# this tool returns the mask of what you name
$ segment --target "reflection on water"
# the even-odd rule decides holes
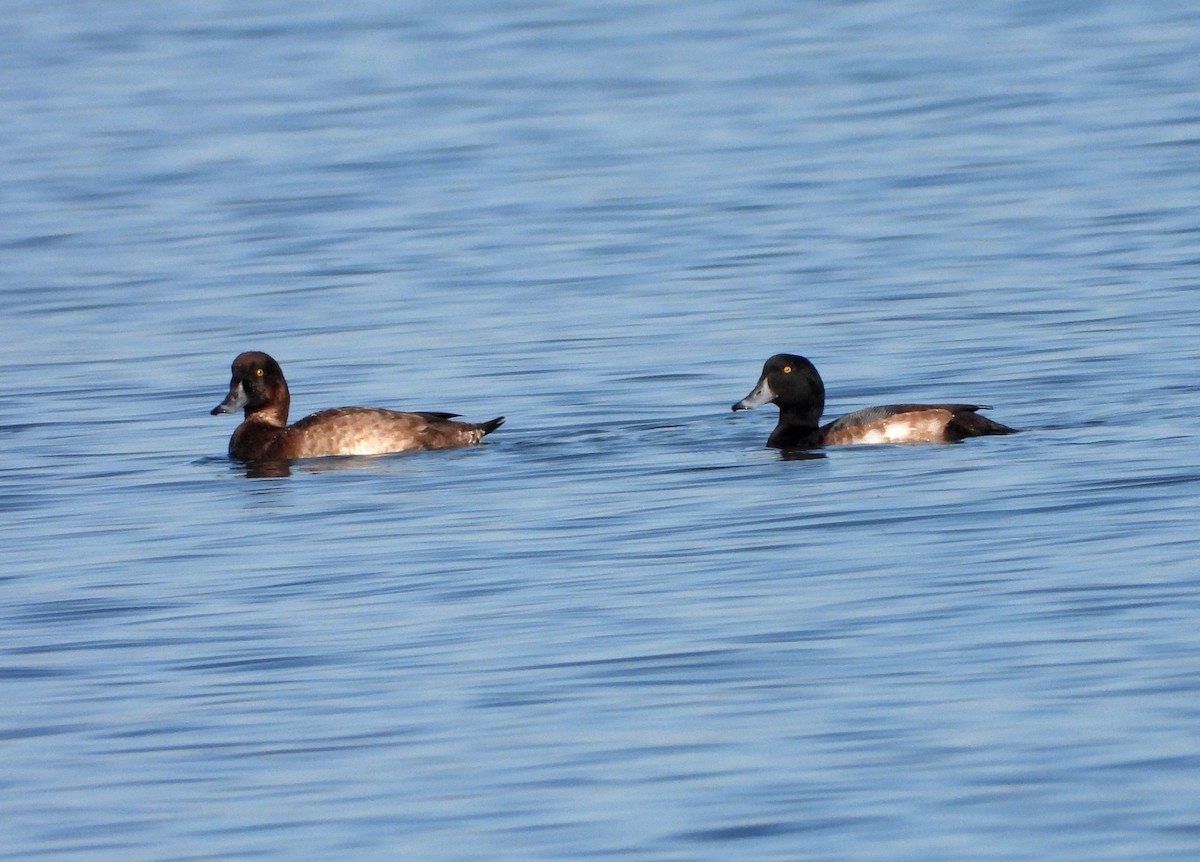
[[[0,856],[133,859],[189,856],[459,859],[1195,859],[1197,848],[1197,471],[1194,453],[1194,216],[1200,174],[1193,100],[1196,12],[1186,5],[951,7],[928,3],[571,5],[328,8],[305,2],[273,8],[15,6],[1,105],[5,124],[1,296],[10,335],[0,345],[1,664],[5,769]],[[245,466],[224,458],[229,429],[204,420],[232,354],[264,348],[290,370],[297,416],[330,404],[468,405],[472,414],[509,416],[504,435],[470,450]],[[953,446],[874,446],[785,454],[762,447],[776,417],[728,412],[764,355],[799,351],[837,382],[826,417],[871,404],[980,399],[1025,433]]]

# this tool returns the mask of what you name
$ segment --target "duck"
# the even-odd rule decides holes
[[[232,377],[227,397],[211,411],[211,415],[230,414],[243,409],[243,420],[231,436],[227,454],[240,461],[275,461],[333,456],[368,455],[448,449],[476,445],[505,422],[503,416],[478,424],[456,420],[460,414],[437,412],[403,412],[373,407],[343,407],[321,410],[289,425],[290,392],[279,363],[264,351],[249,351],[240,354],[232,361]]]
[[[758,383],[746,397],[732,405],[732,411],[749,410],[772,402],[779,407],[779,419],[766,444],[768,448],[785,450],[814,449],[836,446],[891,443],[954,443],[970,437],[1013,434],[1018,431],[984,416],[977,412],[988,407],[971,404],[904,404],[870,407],[844,415],[824,425],[819,425],[825,404],[825,388],[817,369],[807,358],[793,354],[777,354],[765,361]]]

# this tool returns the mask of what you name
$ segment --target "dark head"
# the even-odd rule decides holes
[[[733,411],[752,409],[768,403],[775,403],[780,409],[780,423],[799,428],[816,428],[824,409],[825,392],[823,383],[814,365],[804,357],[788,354],[777,354],[766,361],[758,383],[748,396],[732,406]]]
[[[253,414],[258,414],[273,424],[286,425],[290,402],[290,396],[281,368],[272,357],[262,352],[251,351],[240,354],[232,364],[232,376],[229,392],[225,400],[211,411],[212,415],[234,412],[243,408],[247,420]]]

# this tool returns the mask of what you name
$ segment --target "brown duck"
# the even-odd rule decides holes
[[[431,412],[401,412],[377,408],[345,407],[323,410],[287,425],[291,395],[279,364],[266,353],[252,351],[240,354],[232,363],[232,378],[227,398],[211,411],[212,415],[244,410],[244,418],[231,437],[228,450],[231,457],[245,461],[285,460],[326,456],[367,455],[455,448],[479,444],[482,438],[502,425],[504,416],[480,424],[452,421],[458,414]]]

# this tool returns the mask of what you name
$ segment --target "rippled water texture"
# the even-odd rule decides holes
[[[1190,3],[763,2],[330,4],[303,1],[271,4],[8,3],[0,68],[0,309],[0,513],[0,857],[16,859],[813,860],[1193,860],[1200,857],[1200,519],[1195,431],[1200,144],[1200,15]],[[256,479],[223,455],[235,420],[207,414],[226,392],[231,358],[246,348],[274,354],[292,383],[293,417],[345,403],[509,417],[487,445],[472,450],[294,464],[288,475]],[[979,402],[1024,433],[940,447],[861,447],[792,460],[764,448],[775,408],[732,414],[769,354],[801,352],[822,369],[832,415],[873,404],[922,400]]]

